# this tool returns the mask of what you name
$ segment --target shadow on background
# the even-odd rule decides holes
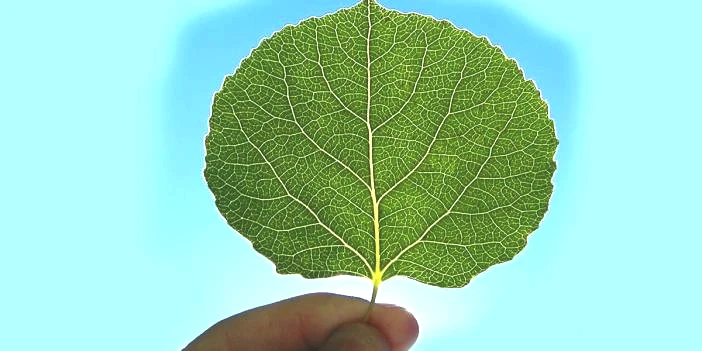
[[[165,115],[162,122],[163,147],[162,164],[156,180],[157,217],[159,232],[182,244],[199,240],[214,240],[202,237],[203,228],[212,226],[212,222],[225,222],[217,214],[212,198],[202,176],[204,161],[203,139],[208,130],[207,126],[213,94],[219,90],[225,76],[234,72],[239,63],[261,40],[290,23],[296,24],[301,20],[312,15],[319,16],[353,5],[357,1],[315,1],[301,0],[271,1],[259,0],[218,10],[194,20],[185,26],[179,38],[179,47],[164,90]],[[556,188],[550,210],[537,235],[531,236],[529,250],[541,251],[528,258],[545,264],[564,236],[562,225],[572,216],[573,199],[564,197],[563,193],[571,193],[567,189],[575,185],[573,180],[575,161],[572,157],[576,123],[574,119],[577,91],[575,57],[561,38],[546,32],[505,8],[489,4],[461,4],[436,1],[397,1],[384,0],[381,5],[405,12],[417,12],[452,21],[458,27],[489,38],[493,44],[501,46],[507,55],[517,60],[529,78],[535,80],[543,95],[549,103],[560,141],[557,157],[559,167],[555,177]],[[156,238],[160,246],[170,241],[166,237]]]

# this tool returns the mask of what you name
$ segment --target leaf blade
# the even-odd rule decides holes
[[[376,283],[400,274],[428,284],[449,287],[462,286],[491,265],[509,260],[524,248],[527,236],[537,228],[548,207],[555,164],[553,157],[558,143],[547,106],[533,82],[525,79],[522,69],[496,46],[448,23],[416,14],[403,14],[383,8],[373,1],[363,1],[356,6],[287,27],[261,43],[215,95],[208,136],[205,175],[220,210],[231,226],[252,242],[255,249],[273,261],[280,273],[298,273],[310,278],[347,274],[366,276]],[[267,171],[251,158],[254,148],[272,171]],[[241,134],[231,131],[235,119]],[[291,199],[273,205],[284,194]],[[285,230],[277,230],[270,222],[280,223]],[[240,143],[243,135],[250,146]],[[275,179],[283,188],[275,190]]]

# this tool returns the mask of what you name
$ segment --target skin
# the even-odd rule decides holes
[[[403,308],[391,305],[379,304],[374,306],[367,322],[361,321],[368,306],[368,301],[358,298],[326,293],[316,293],[296,297],[246,311],[223,320],[211,327],[189,344],[183,351],[408,351],[418,337],[418,325],[416,319]]]

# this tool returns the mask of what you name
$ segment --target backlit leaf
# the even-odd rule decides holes
[[[394,276],[406,276],[429,285],[458,288],[489,267],[511,259],[525,247],[528,235],[536,230],[546,212],[553,187],[551,181],[556,166],[553,158],[558,143],[547,105],[532,81],[526,80],[519,66],[489,41],[442,21],[416,14],[405,14],[387,9],[372,1],[365,0],[350,8],[288,26],[262,42],[224,82],[221,90],[215,94],[206,145],[205,177],[222,215],[235,230],[252,242],[254,248],[275,263],[278,272],[316,278],[347,274],[371,278],[376,289],[380,282]]]

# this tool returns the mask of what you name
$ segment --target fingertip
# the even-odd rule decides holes
[[[361,317],[369,302],[361,298],[340,295],[329,293],[311,293],[288,300],[295,303],[300,310],[302,334],[308,345],[320,345],[322,340],[333,330],[327,329],[330,325],[327,317],[321,319],[320,315],[328,316],[329,312],[334,311],[335,316],[347,316],[342,318],[348,321],[357,320]],[[407,310],[399,306],[388,304],[376,304],[372,310],[368,323],[380,331],[390,345],[392,351],[406,351],[416,342],[419,332],[418,320]]]
[[[393,351],[407,351],[416,341],[419,334],[419,327],[417,319],[407,310],[399,306],[386,304],[379,304],[376,309],[372,312],[368,322],[380,330],[387,339],[391,346]]]
[[[398,326],[404,329],[402,335],[405,335],[404,340],[398,341],[398,350],[408,350],[416,341],[418,337],[419,333],[419,327],[418,320],[407,310],[401,307],[397,307],[407,316],[403,325]]]

